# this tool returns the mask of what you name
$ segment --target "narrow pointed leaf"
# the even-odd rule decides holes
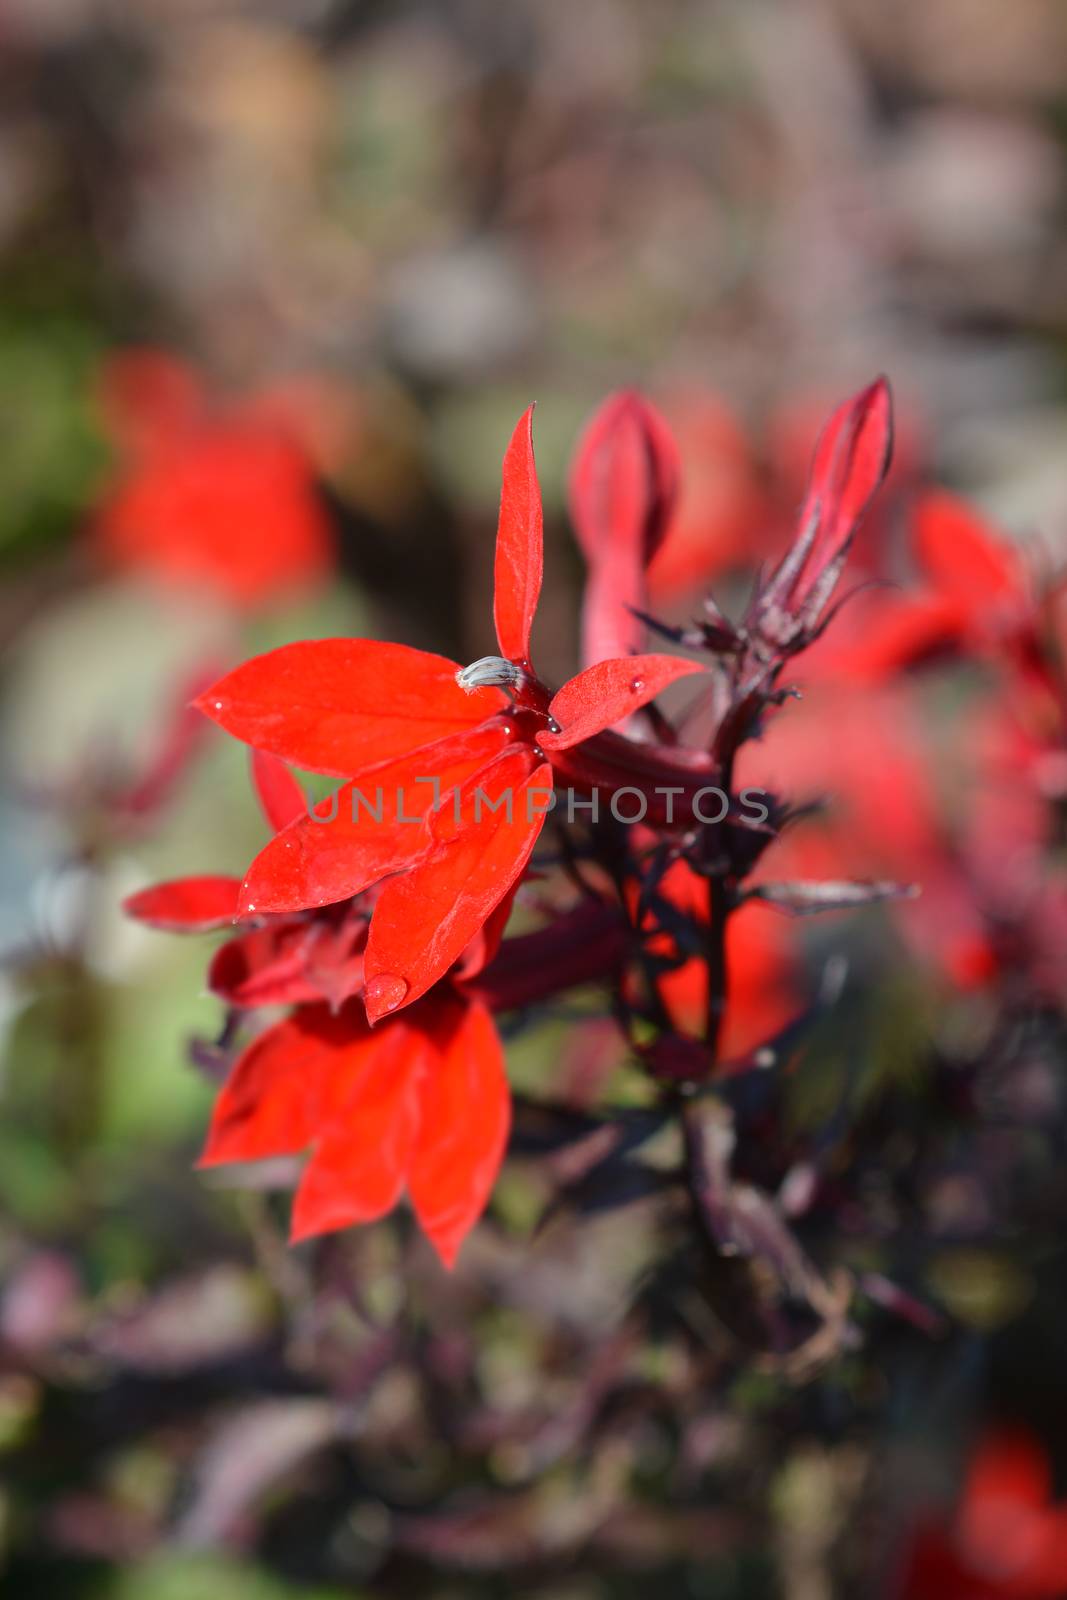
[[[629,716],[652,700],[671,683],[679,679],[705,670],[702,664],[667,655],[645,655],[600,662],[572,678],[551,701],[550,714],[560,726],[560,733],[546,733],[538,740],[544,750],[562,750],[587,739]]]
[[[332,639],[288,644],[244,663],[197,698],[196,706],[236,738],[306,769],[345,778],[418,750],[450,734],[476,724],[506,703],[495,688],[466,692],[455,682],[456,664],[444,658],[401,645],[364,639]]]
[[[238,915],[239,878],[221,875],[192,877],[158,884],[127,897],[123,902],[123,911],[134,919],[161,930],[187,932],[208,931],[232,924]]]
[[[510,1122],[510,1097],[502,1048],[492,1018],[481,1004],[474,1002],[464,1005],[421,1089],[421,1125],[413,1152],[408,1185],[417,1218],[447,1268],[452,1266],[463,1240],[485,1208],[505,1150]]]
[[[543,522],[541,498],[534,458],[532,431],[532,405],[518,422],[503,461],[502,489],[496,548],[494,618],[501,655],[510,661],[523,662],[529,660],[531,628],[541,588],[543,567]]]

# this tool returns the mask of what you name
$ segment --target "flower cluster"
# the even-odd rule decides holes
[[[680,629],[647,616],[647,570],[670,527],[678,471],[666,425],[640,396],[614,396],[584,433],[572,479],[572,515],[590,572],[582,627],[586,666],[556,691],[535,670],[530,640],[542,581],[542,505],[534,458],[531,409],[520,420],[505,454],[495,565],[495,652],[466,665],[402,645],[353,637],[289,644],[237,667],[198,698],[200,710],[253,750],[253,777],[273,835],[242,878],[183,879],[135,894],[126,908],[147,924],[185,930],[238,926],[210,964],[209,985],[231,1011],[228,1037],[252,1031],[221,1090],[202,1162],[211,1165],[310,1152],[296,1193],[294,1239],[382,1216],[406,1192],[422,1228],[448,1264],[485,1206],[508,1139],[509,1094],[495,1016],[595,982],[608,992],[621,1037],[652,1079],[661,1112],[687,1120],[695,1167],[707,1165],[691,1112],[706,1087],[739,1071],[791,1017],[791,962],[780,937],[761,931],[777,911],[859,904],[899,893],[895,883],[768,883],[752,876],[792,813],[776,794],[738,790],[737,756],[791,694],[780,678],[794,657],[823,635],[854,534],[889,462],[891,426],[888,387],[881,380],[840,406],[822,430],[794,541],[775,567],[762,575],[741,621],[733,624],[710,600],[701,623]],[[343,779],[339,791],[309,810],[291,767]],[[504,938],[515,904],[540,925]],[[287,1015],[255,1033],[257,1010],[285,1006]],[[648,652],[649,628],[687,652]],[[625,790],[639,802],[624,820],[613,800]],[[700,800],[712,788],[724,801],[712,812]],[[653,704],[670,690],[672,710]]]

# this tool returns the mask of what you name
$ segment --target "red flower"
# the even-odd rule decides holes
[[[217,1100],[201,1163],[202,1167],[312,1152],[298,1184],[292,1220],[292,1240],[370,1220],[389,1212],[406,1186],[421,1225],[447,1266],[452,1264],[464,1237],[483,1210],[506,1145],[511,1110],[502,1050],[486,1001],[462,988],[462,978],[477,978],[496,949],[492,932],[468,951],[455,981],[371,1032],[360,1004],[344,1002],[361,991],[368,915],[357,900],[273,920],[241,932],[218,951],[210,967],[209,987],[238,1009],[287,1003],[297,1009],[261,1034],[242,1052]],[[127,899],[126,912],[155,927],[189,931],[223,927],[237,916],[239,879],[202,876],[155,886]],[[267,818],[284,828],[305,807],[299,787],[282,763],[257,751],[252,765],[257,791]]]
[[[332,537],[328,517],[316,493],[311,466],[295,430],[278,413],[249,401],[224,410],[210,406],[194,371],[159,351],[140,351],[113,360],[105,376],[102,400],[105,420],[126,460],[96,514],[93,538],[107,564],[149,572],[171,584],[207,589],[240,606],[257,606],[323,576],[333,562]]]
[[[242,887],[241,909],[246,914],[298,910],[346,899],[380,883],[365,955],[367,1016],[373,1021],[414,1001],[447,972],[521,878],[552,802],[553,762],[566,763],[565,752],[642,708],[673,680],[702,668],[676,657],[649,655],[599,662],[551,694],[532,671],[530,633],[542,577],[542,512],[533,454],[531,408],[519,422],[505,456],[495,570],[495,623],[500,653],[467,667],[402,645],[364,640],[330,640],[289,645],[243,665],[200,698],[198,705],[233,735],[298,766],[348,779],[332,802],[287,827],[255,860]]]
[[[448,1266],[484,1208],[504,1151],[511,1115],[503,1054],[491,1014],[604,975],[624,959],[623,920],[607,905],[590,898],[543,930],[510,941],[496,960],[507,907],[501,907],[462,954],[447,983],[371,1031],[360,1003],[370,904],[362,897],[324,908],[257,920],[219,948],[209,967],[209,989],[238,1010],[282,1004],[296,1009],[253,1040],[238,1058],[217,1101],[201,1165],[210,1166],[311,1152],[296,1193],[292,1222],[293,1240],[371,1220],[390,1210],[406,1187],[422,1228]],[[229,925],[238,917],[239,879],[213,875],[156,885],[128,898],[124,910],[144,923],[173,931],[204,931]],[[261,806],[273,826],[283,829],[305,812],[304,794],[282,762],[257,750],[252,772]]]
[[[902,1600],[1053,1600],[1063,1594],[1067,1571],[1067,1503],[1052,1501],[1049,1463],[1041,1447],[1027,1434],[1004,1432],[988,1436],[974,1458],[957,1512],[948,1525],[934,1523],[921,1529],[912,1546],[899,1592]]]

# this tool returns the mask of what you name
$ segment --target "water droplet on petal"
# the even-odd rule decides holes
[[[246,909],[248,913],[254,913],[256,910],[254,903],[250,902],[246,902]]]
[[[553,734],[559,734],[562,730],[561,725],[554,717],[548,716],[548,731]]]
[[[221,711],[223,708],[223,701],[218,699],[214,703],[214,709],[217,711]]]
[[[396,975],[382,973],[371,979],[366,988],[366,1000],[369,1007],[377,1013],[383,1013],[396,1010],[403,1002],[409,990],[409,983],[403,978]]]
[[[629,688],[632,693],[637,694],[641,693],[646,688],[645,680],[639,677],[636,677],[630,681]]]

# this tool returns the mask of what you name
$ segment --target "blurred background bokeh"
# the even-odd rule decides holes
[[[0,820],[0,1464],[0,1588],[21,1600],[513,1595],[569,1600],[644,1594],[654,1581],[695,1597],[870,1595],[889,1581],[919,1506],[949,1506],[989,1418],[1023,1424],[1064,1467],[1067,1315],[1047,1214],[1060,1124],[1032,1207],[1037,1249],[946,1248],[929,1275],[956,1330],[902,1328],[806,1387],[634,1327],[627,1297],[649,1261],[627,1215],[537,1234],[544,1182],[521,1172],[502,1183],[496,1222],[447,1284],[399,1223],[311,1257],[285,1252],[282,1212],[257,1189],[224,1193],[191,1172],[213,1087],[188,1061],[189,1041],[217,1035],[220,1007],[203,991],[204,944],[152,935],[121,919],[122,895],[159,876],[241,869],[264,838],[238,749],[187,717],[189,695],[244,655],[293,638],[368,632],[470,659],[487,651],[491,547],[503,444],[531,398],[549,524],[540,669],[558,680],[576,667],[580,564],[565,518],[566,466],[582,421],[609,390],[637,384],[660,404],[678,434],[687,488],[656,591],[664,612],[683,617],[702,588],[762,554],[791,506],[825,405],[887,370],[899,413],[897,483],[939,481],[961,489],[1006,528],[1067,551],[1067,10],[1056,0],[232,0],[0,0]],[[582,1080],[551,1025],[516,1046],[518,1082]],[[933,1018],[909,977],[879,1002],[906,1041]],[[936,1199],[953,1218],[978,1204],[970,1175]],[[1061,1102],[1055,1071],[1033,1090]]]

